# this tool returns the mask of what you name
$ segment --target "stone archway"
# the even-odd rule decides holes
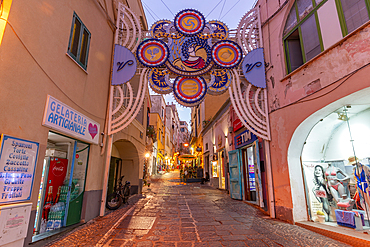
[[[142,179],[140,179],[140,163],[139,154],[137,149],[133,143],[127,140],[121,139],[114,142],[113,145],[111,158],[115,158],[121,161],[113,164],[111,160],[111,167],[119,165],[120,167],[116,169],[112,167],[111,171],[116,172],[115,176],[119,178],[124,175],[123,184],[126,180],[131,182],[131,194],[141,193],[142,185]]]

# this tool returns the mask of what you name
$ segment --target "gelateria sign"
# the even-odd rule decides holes
[[[2,134],[1,138],[0,157],[0,203],[4,203],[24,201],[30,200],[34,177],[35,167],[37,159],[39,146],[38,143],[21,139]]]
[[[98,144],[99,139],[100,127],[99,123],[94,121],[70,107],[54,98],[48,94],[47,101],[43,121],[43,125],[50,128],[66,134],[66,135],[75,137],[75,138],[91,143]]]

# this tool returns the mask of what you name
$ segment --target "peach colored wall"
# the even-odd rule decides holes
[[[42,126],[42,122],[47,96],[49,94],[67,105],[99,123],[103,132],[107,103],[113,36],[113,32],[107,23],[105,15],[97,4],[88,0],[72,1],[52,1],[20,0],[13,2],[0,51],[1,64],[0,69],[1,94],[0,101],[0,131],[4,133],[40,143],[40,149],[36,169],[31,201],[36,202],[39,188],[49,129]],[[73,15],[74,10],[91,33],[87,70],[85,71],[78,66],[75,61],[66,55],[68,47]],[[85,190],[101,190],[104,157],[100,155],[100,145],[91,145]],[[36,208],[35,202],[32,209]]]

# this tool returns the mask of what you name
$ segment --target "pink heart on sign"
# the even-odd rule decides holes
[[[97,134],[98,130],[98,128],[96,124],[92,125],[94,124],[89,123],[89,125],[88,130],[93,140],[94,138]]]

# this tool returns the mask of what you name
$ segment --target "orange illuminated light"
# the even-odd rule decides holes
[[[188,147],[190,145],[188,143],[184,143],[184,147]]]
[[[1,46],[3,36],[5,29],[9,14],[12,1],[13,0],[3,0],[1,5],[0,8],[0,44]]]

